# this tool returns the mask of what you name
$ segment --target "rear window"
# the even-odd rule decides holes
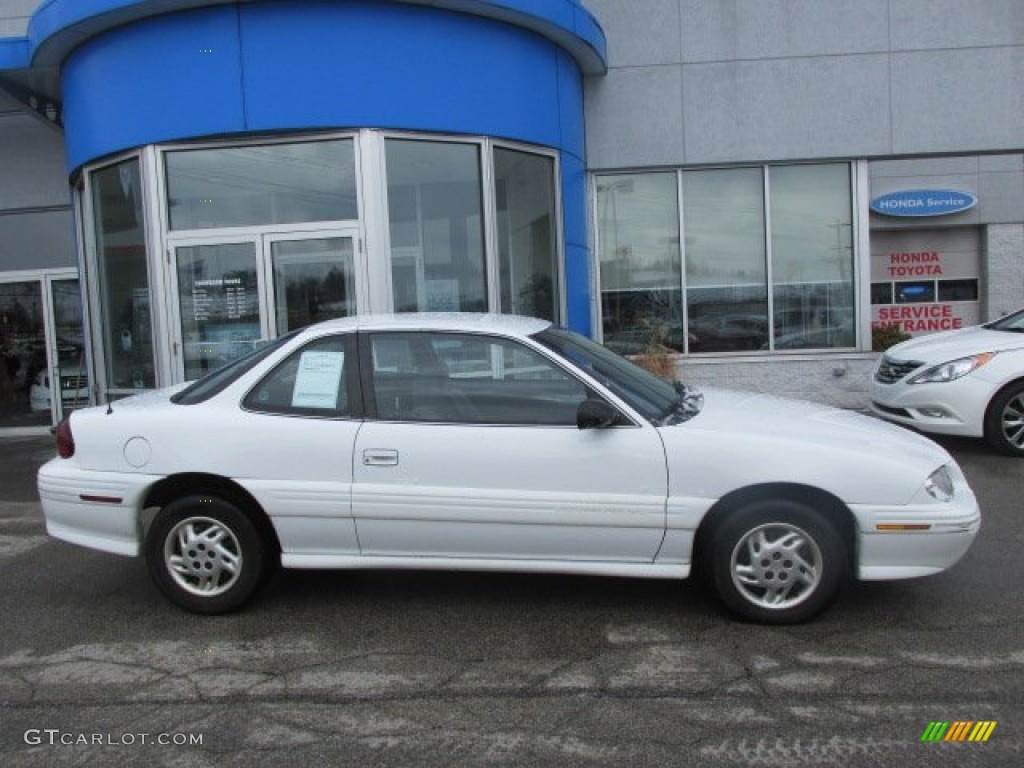
[[[293,331],[237,359],[199,379],[173,396],[170,402],[183,405],[191,405],[203,402],[222,391],[296,336],[299,331]]]

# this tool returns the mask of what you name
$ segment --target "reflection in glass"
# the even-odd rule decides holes
[[[174,230],[294,223],[354,219],[358,218],[353,143],[351,139],[327,141],[176,151],[165,154],[170,228]]]
[[[57,350],[55,377],[61,396],[59,402],[61,407],[58,416],[65,414],[71,410],[90,405],[89,377],[87,372],[84,342],[83,311],[79,279],[58,279],[51,282],[52,311]],[[37,380],[32,390],[33,409],[44,394],[46,402],[44,410],[49,410],[50,396],[55,389],[51,384],[51,378],[47,375],[44,381]],[[40,392],[38,386],[42,382],[45,391]]]
[[[597,179],[597,197],[604,342],[610,348],[622,354],[638,354],[653,344],[661,344],[680,351],[684,349],[682,329],[681,269],[676,176],[673,172],[603,176]]]
[[[184,352],[185,380],[194,380],[253,350],[254,344],[261,336],[255,245],[249,242],[182,247],[176,248],[179,298]]]
[[[852,206],[849,167],[843,164],[778,167],[770,168],[773,291],[774,307],[774,349],[852,347],[855,343],[854,320],[853,246]]]
[[[352,238],[329,238],[272,242],[271,248],[273,264],[277,335],[327,319],[350,316],[356,313],[356,303]]]
[[[0,283],[0,427],[44,426],[50,423],[50,409],[48,397],[39,402],[38,392],[32,392],[37,377],[46,376],[46,350],[41,281],[32,281]]]
[[[930,303],[936,301],[935,281],[926,281],[897,282],[895,285],[895,296],[897,304],[921,303]]]
[[[558,300],[555,233],[554,160],[549,157],[500,148],[494,149],[495,188],[497,213],[498,245],[502,312],[555,320]]]
[[[108,389],[151,388],[155,383],[149,280],[147,263],[142,194],[138,159],[131,159],[92,173],[90,183],[95,229],[103,347]]]
[[[395,312],[436,311],[484,312],[487,305],[479,149],[476,145],[389,139],[386,143],[386,153],[393,295]]]
[[[768,303],[766,269],[763,176],[759,167],[733,170],[693,171],[683,173],[683,194],[689,346],[690,352],[718,352],[762,349],[768,342]]]

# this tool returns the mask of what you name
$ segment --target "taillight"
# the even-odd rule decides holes
[[[70,425],[70,415],[61,420],[57,426],[56,431],[57,452],[59,457],[64,458],[69,458],[73,456],[75,452],[75,444]]]

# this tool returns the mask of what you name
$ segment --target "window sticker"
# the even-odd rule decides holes
[[[336,405],[344,362],[344,351],[304,351],[300,359],[291,403],[292,407],[327,409],[334,409]]]

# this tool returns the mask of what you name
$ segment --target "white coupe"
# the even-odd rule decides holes
[[[251,596],[270,567],[541,572],[680,579],[699,569],[726,606],[747,620],[781,624],[807,620],[831,602],[847,575],[871,581],[937,574],[961,559],[977,533],[981,519],[974,495],[949,454],[924,437],[866,416],[762,395],[715,391],[702,394],[657,378],[597,344],[542,320],[502,316],[401,315],[328,321],[288,335],[196,382],[74,412],[58,429],[58,455],[39,470],[38,487],[51,536],[122,556],[144,555],[155,582],[171,601],[193,612],[220,613],[238,608]]]

